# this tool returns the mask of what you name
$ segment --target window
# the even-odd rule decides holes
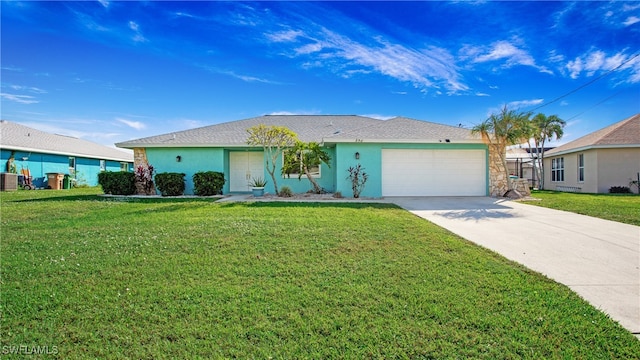
[[[100,160],[100,171],[105,171],[106,169],[106,160]]]
[[[578,182],[584,182],[584,154],[579,154],[578,157]]]
[[[565,158],[561,157],[560,158],[556,158],[552,159],[552,165],[551,178],[552,182],[564,182],[564,159]]]
[[[121,162],[120,165],[120,171],[128,172],[129,171],[129,167],[127,162]]]
[[[75,157],[69,157],[69,172],[71,175],[75,175],[76,169],[76,161]]]
[[[321,167],[319,166],[314,166],[309,169],[310,174],[315,178],[317,178],[321,177]],[[289,177],[288,176],[292,178],[297,177],[302,173],[302,177],[306,177],[306,174],[305,174],[301,164],[298,172],[291,172],[289,175],[283,174],[284,179],[285,178]],[[283,163],[284,161],[284,153],[283,155]]]

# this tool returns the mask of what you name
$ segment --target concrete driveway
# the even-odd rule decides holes
[[[640,335],[640,227],[529,205],[507,200],[484,197],[391,197],[387,200],[466,239],[500,254],[569,287],[597,308],[603,311],[634,334]]]

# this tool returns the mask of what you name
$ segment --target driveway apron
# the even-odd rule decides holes
[[[506,200],[484,197],[391,197],[387,200],[468,240],[498,253],[567,286],[586,300],[636,335],[640,334],[640,227]]]

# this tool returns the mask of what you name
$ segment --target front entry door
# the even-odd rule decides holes
[[[264,179],[264,152],[233,151],[229,153],[230,169],[230,192],[244,192],[251,191],[249,184],[252,178],[260,177]]]

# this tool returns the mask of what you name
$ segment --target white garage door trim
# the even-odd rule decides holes
[[[486,151],[477,149],[463,150],[409,149],[382,149],[382,196],[485,196],[487,188]]]

